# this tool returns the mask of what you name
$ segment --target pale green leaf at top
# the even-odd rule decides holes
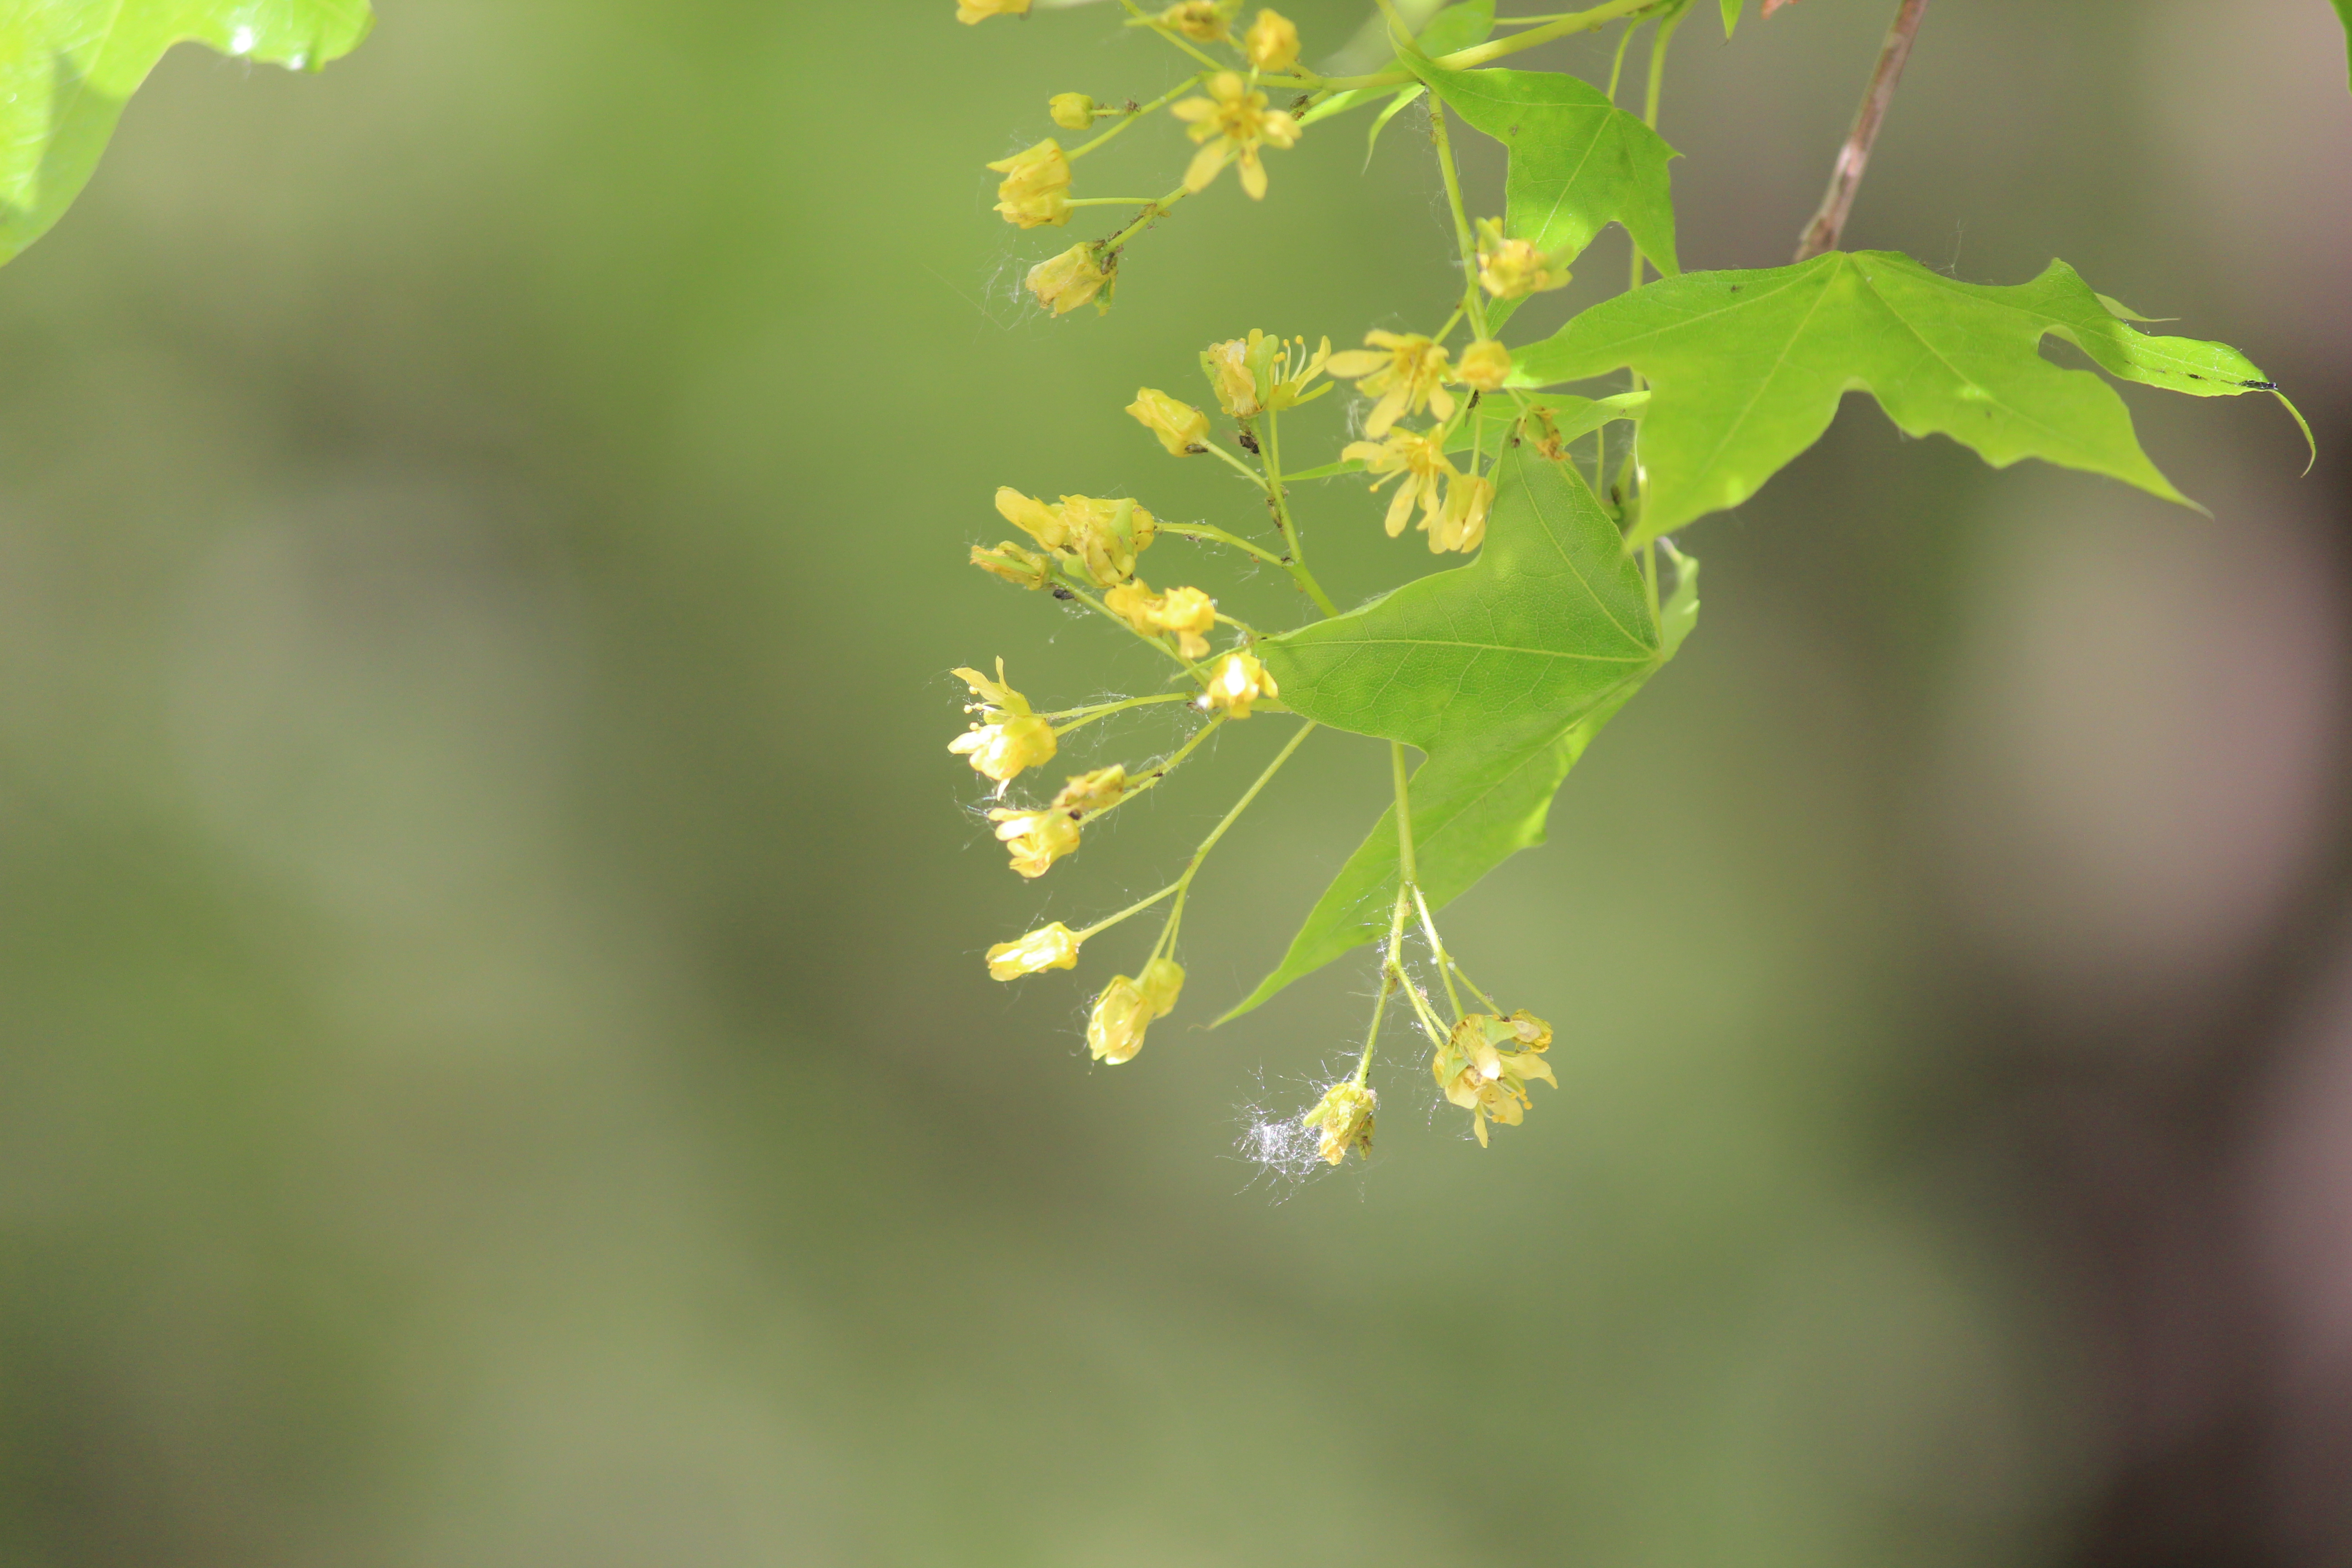
[[[2141,450],[2122,398],[2093,372],[2056,365],[2039,352],[2044,337],[2059,336],[2117,378],[2204,397],[2276,389],[2245,356],[2223,344],[2142,333],[2112,313],[2072,269],[2057,262],[2027,285],[1998,287],[1957,282],[1896,253],[1832,253],[1790,267],[1758,271],[1696,273],[1661,280],[1585,310],[1549,339],[1515,351],[1513,382],[1532,386],[1583,380],[1631,366],[1651,384],[1642,437],[1643,509],[1628,545],[1671,531],[1706,513],[1740,504],[1825,431],[1847,391],[1869,391],[1906,435],[1948,434],[2000,468],[2030,457],[2118,479],[2168,500],[2189,503]]]
[[[1638,117],[1615,107],[1602,91],[1570,75],[1496,68],[1454,72],[1422,58],[1403,61],[1465,121],[1508,148],[1505,232],[1571,261],[1612,221],[1622,224],[1657,271],[1671,277],[1679,271],[1669,169],[1675,150]]]
[[[1419,33],[1415,42],[1426,54],[1444,55],[1484,42],[1495,26],[1493,0],[1465,0],[1438,11]],[[1307,126],[1371,102],[1391,92],[1389,88],[1361,88],[1340,90],[1299,115],[1301,126]],[[1423,90],[1413,88],[1397,94],[1370,133],[1370,142],[1375,144],[1390,119]],[[1386,38],[1386,21],[1376,13],[1366,25],[1369,36]]]
[[[1434,57],[1442,57],[1485,42],[1494,30],[1496,20],[1494,0],[1462,0],[1441,10],[1418,34],[1416,41],[1423,53]]]
[[[1721,10],[1725,36],[1727,40],[1733,37],[1743,12],[1744,0],[1721,0]]]
[[[312,70],[356,47],[373,24],[367,0],[0,0],[0,263],[13,258],[48,229],[86,184],[127,101],[172,44],[193,40],[236,58]]]
[[[1434,910],[1465,891],[1512,853],[1542,841],[1551,798],[1591,738],[1664,662],[1696,615],[1696,575],[1687,572],[1669,605],[1670,634],[1652,612],[1643,574],[1573,463],[1549,461],[1526,442],[1507,451],[1495,472],[1497,489],[1484,550],[1470,565],[1422,577],[1362,608],[1261,643],[1260,653],[1290,709],[1337,728],[1412,745],[1426,753],[1408,787],[1421,890]],[[1297,979],[1383,933],[1399,884],[1398,845],[1391,806],[1318,900],[1277,969],[1226,1016],[1246,1013]]]
[[[2335,0],[2336,7],[2347,34],[2347,47],[2352,48],[2352,0]]]

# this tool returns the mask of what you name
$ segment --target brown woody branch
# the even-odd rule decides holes
[[[1801,262],[1837,247],[1874,142],[1924,15],[1927,0],[1904,0],[1890,27],[1850,132],[1838,155],[1822,205],[1801,237],[1795,259]]]

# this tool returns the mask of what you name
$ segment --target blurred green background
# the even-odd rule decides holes
[[[980,164],[1046,134],[1049,93],[1150,96],[1177,68],[1106,6],[958,27],[948,0],[388,0],[373,39],[317,79],[178,51],[136,101],[87,197],[0,287],[0,1563],[183,1565],[1595,1564],[1658,1566],[2346,1562],[2344,1437],[2352,1099],[2326,984],[2343,942],[2346,430],[2352,402],[2352,118],[2340,33],[2321,0],[1990,0],[1933,10],[1848,234],[1986,282],[2023,281],[2053,254],[2141,310],[2241,346],[2294,392],[2321,434],[2317,470],[2274,405],[2130,397],[2150,448],[2211,519],[2084,478],[1903,441],[1866,402],[1756,502],[1690,531],[1709,587],[1700,633],[1570,779],[1551,837],[1456,908],[1448,934],[1485,983],[1559,1024],[1561,1089],[1482,1152],[1408,1051],[1385,1062],[1379,1156],[1300,1184],[1235,1152],[1260,1114],[1294,1114],[1360,1036],[1369,971],[1345,963],[1225,1030],[1200,1027],[1262,972],[1383,796],[1382,747],[1339,735],[1316,742],[1210,862],[1186,927],[1190,994],[1131,1067],[1090,1068],[1077,1029],[1091,984],[1140,959],[1144,922],[1093,945],[1079,973],[994,985],[980,951],[1048,917],[1080,922],[1157,885],[1290,728],[1251,723],[1039,885],[1017,885],[978,818],[951,667],[1006,658],[1017,685],[1056,706],[1160,679],[1130,647],[965,565],[997,487],[1139,497],[1164,516],[1250,522],[1234,484],[1166,457],[1120,410],[1140,383],[1197,397],[1193,355],[1211,338],[1426,324],[1451,286],[1438,192],[1411,116],[1365,165],[1362,116],[1314,129],[1253,206],[1227,181],[1132,248],[1115,311],[1044,321],[1016,293],[1027,264],[1097,230],[1010,231]],[[1687,266],[1777,265],[1810,215],[1890,9],[1885,0],[1807,0],[1726,45],[1703,18],[1683,29],[1665,91]],[[1334,592],[1362,595],[1429,564],[1347,481],[1306,502],[1307,539]],[[1260,625],[1296,617],[1286,589],[1166,541],[1150,575],[1203,582]],[[1096,194],[1165,189],[1190,145],[1142,126],[1080,176]],[[1613,234],[1529,332],[1622,274]],[[1171,730],[1142,718],[1070,759],[1149,755]],[[1365,8],[1297,0],[1312,58]],[[1613,34],[1548,49],[1544,63],[1601,74]],[[1298,422],[1297,450],[1341,437],[1339,397]],[[1500,162],[1479,149],[1473,194],[1496,205]]]

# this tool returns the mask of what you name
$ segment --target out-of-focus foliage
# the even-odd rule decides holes
[[[2347,706],[2327,681],[2338,459],[2298,484],[2303,446],[2273,409],[2126,395],[2217,519],[2034,464],[2000,474],[1860,411],[1707,536],[1707,626],[1580,766],[1541,853],[1514,857],[1455,915],[1491,984],[1559,1025],[1544,1135],[1475,1147],[1412,1062],[1387,1078],[1376,1157],[1329,1180],[1276,1183],[1232,1147],[1336,1056],[1361,967],[1336,963],[1223,1031],[1171,1028],[1130,1068],[1087,1071],[1070,1005],[1004,998],[979,956],[1034,912],[942,773],[956,664],[1042,668],[1084,629],[1050,608],[1014,626],[957,553],[1003,531],[973,473],[1154,500],[1171,519],[1228,517],[1249,498],[1204,465],[1168,465],[1121,411],[1146,364],[1190,371],[1199,317],[1336,338],[1450,273],[1429,185],[1358,193],[1361,134],[1310,127],[1263,207],[1225,188],[1124,279],[1187,303],[1044,321],[1013,298],[1044,246],[1003,232],[987,176],[952,154],[1034,143],[1051,92],[1108,90],[1146,48],[1036,20],[959,28],[947,0],[831,7],[717,0],[413,0],[320,79],[177,51],[153,74],[73,217],[0,276],[0,1561],[47,1568],[687,1568],[1259,1563],[2033,1568],[2062,1553],[2129,1452],[2093,1247],[2059,1235],[2019,1146],[2075,1106],[2120,1149],[2103,1202],[2179,1180],[2134,1116],[2158,1085],[2203,1082],[2169,1022],[2206,1005],[2308,851],[2314,763]],[[2352,122],[2328,10],[2172,0],[1990,0],[1936,9],[1854,230],[1979,279],[2030,278],[2051,253],[2257,355],[2336,431],[2352,329],[2334,278],[2345,216],[2302,182],[2352,177]],[[1721,50],[1688,26],[1667,85],[1693,267],[1772,266],[1811,208],[1886,12],[1880,0],[1803,0]],[[1302,755],[1205,874],[1193,984],[1243,987],[1386,795],[1344,741]],[[1399,574],[1376,505],[1342,480],[1299,503],[1350,603]],[[1220,803],[1171,784],[1117,832],[1123,858],[1194,843]],[[1224,731],[1200,776],[1245,782],[1282,739],[1256,721]],[[2148,1423],[2168,1441],[2197,1393],[2168,1336]],[[1051,915],[1149,890],[1081,858]],[[861,71],[881,37],[922,100],[887,104]],[[1353,4],[1286,5],[1311,41],[1345,37]],[[1234,596],[1276,626],[1296,595],[1272,573]],[[1501,158],[1465,149],[1481,210],[1501,211]],[[1523,312],[1538,331],[1590,300],[1583,278]],[[1326,245],[1381,258],[1361,276],[1319,266]]]
[[[127,102],[167,49],[179,41],[197,41],[231,57],[300,69],[317,70],[357,47],[373,22],[367,0],[19,0],[0,13],[0,264],[8,261],[47,231],[77,196],[92,174]]]

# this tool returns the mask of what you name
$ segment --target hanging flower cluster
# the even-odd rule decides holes
[[[1005,680],[961,668],[975,721],[950,746],[1002,795],[1027,772],[1052,761],[1070,731],[1133,710],[1181,704],[1194,724],[1159,758],[1124,761],[1070,776],[1034,804],[992,804],[985,813],[1016,874],[1034,880],[1078,850],[1092,825],[1173,774],[1223,725],[1286,712],[1278,682],[1255,652],[1259,634],[1222,613],[1210,588],[1189,584],[1157,588],[1139,573],[1144,553],[1168,536],[1233,552],[1286,574],[1317,612],[1338,611],[1308,569],[1291,496],[1298,480],[1360,473],[1387,496],[1384,526],[1392,538],[1414,520],[1435,553],[1478,550],[1496,492],[1488,469],[1528,407],[1504,400],[1513,355],[1486,331],[1482,300],[1516,300],[1567,282],[1567,268],[1491,221],[1479,225],[1461,302],[1436,332],[1369,331],[1357,350],[1255,330],[1207,344],[1198,358],[1209,401],[1199,405],[1161,387],[1140,386],[1125,410],[1169,458],[1223,464],[1253,489],[1266,523],[1263,531],[1166,521],[1135,500],[1065,495],[1051,502],[1008,486],[996,491],[996,512],[1024,538],[971,547],[971,563],[993,577],[1054,598],[1157,650],[1178,689],[1042,712]],[[1180,204],[1212,188],[1229,167],[1249,200],[1267,197],[1271,155],[1295,148],[1318,109],[1343,100],[1344,89],[1304,69],[1297,26],[1269,8],[1244,23],[1240,0],[1191,0],[1153,10],[1126,0],[1127,26],[1160,36],[1195,69],[1148,103],[1110,104],[1076,90],[1051,96],[1046,118],[1063,132],[1100,132],[1067,149],[1052,135],[995,162],[997,213],[1018,228],[1064,227],[1090,206],[1140,208],[1107,236],[1080,242],[1032,266],[1024,286],[1039,305],[1058,317],[1088,303],[1108,310],[1129,248]],[[1441,942],[1420,889],[1409,879],[1399,888],[1371,1025],[1353,1074],[1334,1081],[1294,1124],[1328,1164],[1370,1151],[1378,1097],[1367,1079],[1383,1014],[1402,997],[1428,1041],[1439,1091],[1465,1111],[1482,1145],[1491,1122],[1517,1125],[1529,1105],[1528,1082],[1554,1080],[1543,1058],[1551,1030],[1523,1013],[1465,1012],[1465,990],[1486,1001]],[[988,973],[1002,982],[1077,965],[1085,944],[1134,916],[1165,905],[1160,931],[1134,974],[1116,974],[1097,992],[1084,1030],[1092,1058],[1108,1066],[1135,1060],[1151,1026],[1178,1006],[1185,976],[1176,953],[1192,883],[1210,852],[1316,727],[1303,723],[1166,888],[1082,930],[1057,921],[987,949]],[[1168,194],[1147,201],[1080,195],[1073,171],[1089,155],[1163,110],[1193,145]],[[1358,396],[1355,438],[1321,469],[1285,473],[1281,418],[1350,382]],[[1443,994],[1433,995],[1404,961],[1408,921],[1426,943]],[[956,14],[965,23],[1028,14],[1030,0],[963,0]]]

